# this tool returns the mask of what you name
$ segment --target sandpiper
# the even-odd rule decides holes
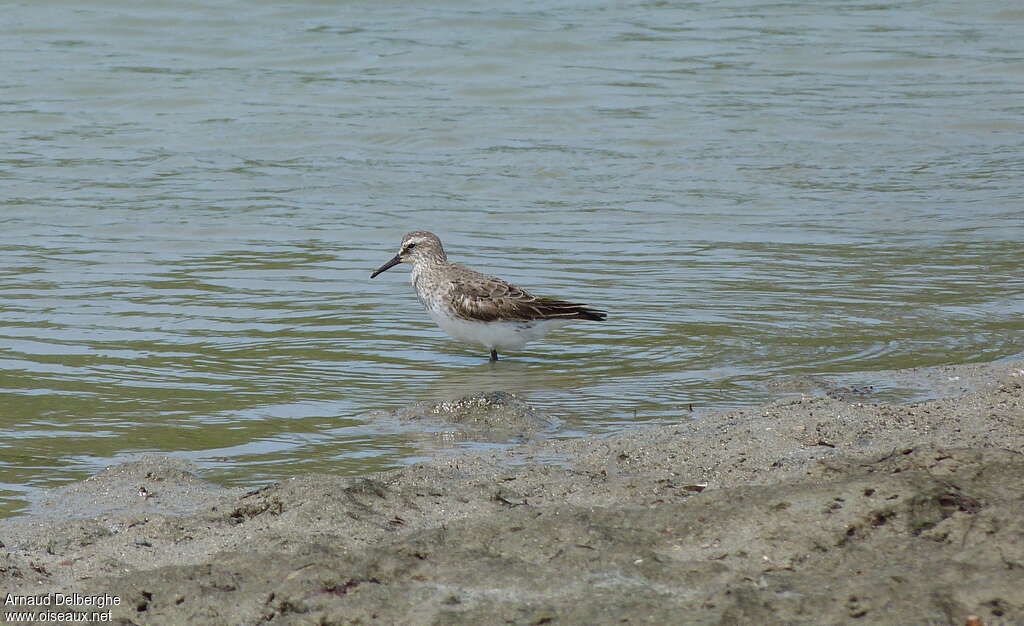
[[[607,313],[583,305],[546,297],[538,297],[515,285],[495,277],[483,274],[448,261],[440,240],[435,234],[425,231],[413,231],[404,236],[398,254],[371,273],[371,279],[394,266],[403,263],[412,264],[411,282],[421,303],[435,322],[452,337],[461,341],[481,344],[490,350],[490,361],[498,361],[497,350],[517,350],[528,342],[542,338],[548,330],[562,326],[576,320],[604,321]]]

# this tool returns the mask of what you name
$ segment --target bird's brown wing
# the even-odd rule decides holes
[[[583,305],[545,297],[538,297],[517,286],[494,277],[486,276],[486,281],[469,277],[455,279],[450,301],[453,311],[461,318],[482,321],[494,321],[501,320],[524,321],[563,319],[576,319],[603,320],[607,316],[604,312],[591,309]]]

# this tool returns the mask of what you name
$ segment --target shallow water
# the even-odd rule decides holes
[[[639,421],[689,419],[707,409],[747,405],[766,398],[763,381],[792,373],[844,377],[857,372],[1005,358],[1024,354],[1024,208],[1024,53],[1018,45],[1024,14],[1001,3],[911,3],[511,3],[486,10],[458,1],[415,7],[394,3],[111,3],[27,3],[8,11],[0,68],[0,184],[0,265],[4,294],[0,307],[0,514],[22,510],[36,489],[75,480],[141,451],[169,452],[196,461],[221,483],[252,484],[299,472],[359,473],[392,467],[434,453],[436,441],[374,415],[416,401],[496,389],[517,391],[562,422],[552,437],[611,431]],[[441,235],[452,258],[541,292],[586,302],[611,312],[606,323],[580,323],[491,366],[483,349],[455,344],[434,327],[412,295],[403,267],[368,281],[369,271],[392,256],[404,231],[427,228]]]

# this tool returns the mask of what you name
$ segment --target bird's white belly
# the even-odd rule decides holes
[[[429,313],[439,327],[455,339],[466,342],[481,344],[490,349],[513,350],[519,349],[527,343],[541,338],[550,330],[567,324],[571,320],[515,321],[503,321],[481,322],[452,317],[444,312],[428,308]]]

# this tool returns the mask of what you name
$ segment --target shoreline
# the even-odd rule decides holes
[[[52,490],[56,511],[98,506],[106,512],[86,517],[31,515],[0,520],[0,580],[4,594],[54,598],[57,594],[120,598],[103,609],[125,624],[202,623],[544,623],[880,623],[961,624],[974,614],[986,625],[1024,622],[1024,360],[949,366],[896,373],[958,395],[907,404],[884,404],[859,391],[787,398],[753,408],[711,414],[674,424],[645,425],[608,437],[530,442],[509,451],[457,454],[371,476],[303,475],[255,490],[217,487],[200,479],[189,464],[165,457],[150,457],[108,468],[90,479]]]

